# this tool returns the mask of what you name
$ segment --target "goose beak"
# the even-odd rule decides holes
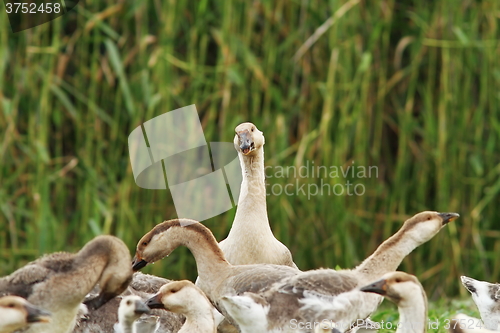
[[[380,280],[375,282],[369,285],[360,288],[361,291],[366,292],[370,292],[379,294],[383,296],[387,295],[387,282],[384,278]]]
[[[84,302],[84,303],[90,310],[94,310],[98,309],[116,296],[118,296],[116,294],[107,292],[103,292],[94,298]]]
[[[132,268],[134,272],[138,271],[143,268],[148,264],[148,262],[142,259],[141,259],[136,255],[132,263]]]
[[[438,215],[443,219],[442,224],[444,225],[458,218],[460,215],[456,213],[439,213]]]
[[[249,131],[245,130],[245,131],[238,133],[237,133],[239,140],[240,145],[239,147],[243,155],[247,155],[252,151],[255,149],[254,143]]]
[[[150,312],[150,308],[144,303],[140,301],[136,301],[135,304],[135,311],[134,309],[135,314],[145,314]]]
[[[49,312],[45,311],[30,305],[25,305],[25,306],[27,313],[27,322],[30,323],[49,323],[51,320],[50,316],[52,315]]]
[[[164,305],[161,301],[160,299],[160,295],[159,293],[147,300],[145,304],[151,309],[165,309]]]

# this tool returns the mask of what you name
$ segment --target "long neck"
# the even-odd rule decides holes
[[[189,227],[178,227],[183,234],[180,238],[181,245],[188,247],[195,259],[199,277],[205,281],[212,281],[220,279],[221,275],[228,271],[231,266],[227,261],[215,238],[208,229],[198,227],[194,230]]]
[[[245,156],[240,153],[238,154],[242,170],[242,174],[243,178],[241,186],[236,215],[231,230],[229,234],[243,232],[247,233],[249,232],[258,234],[261,233],[272,233],[269,224],[267,213],[264,163],[264,150],[262,146],[253,155]],[[250,227],[248,221],[261,223],[252,223]]]
[[[360,282],[365,283],[371,282],[386,273],[396,270],[404,258],[416,248],[419,244],[410,237],[405,237],[404,227],[381,244],[374,253],[363,261],[360,265],[355,268],[355,271],[362,275]]]
[[[424,299],[418,297],[414,297],[411,302],[408,302],[404,307],[400,306],[398,308],[400,317],[399,320],[399,325],[396,333],[423,333],[427,331],[427,308],[426,303]]]

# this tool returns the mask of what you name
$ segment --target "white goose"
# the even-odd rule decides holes
[[[473,300],[477,307],[480,313],[480,315],[487,329],[498,331],[500,328],[500,284],[495,284],[483,281],[479,281],[466,276],[461,276],[461,281],[464,287],[471,293]]]
[[[186,280],[171,282],[161,287],[159,292],[148,300],[146,303],[151,309],[160,308],[184,315],[187,320],[178,333],[190,333],[194,332],[201,333],[217,333],[217,323],[214,315],[216,311],[208,299],[202,291],[191,282]]]
[[[189,248],[196,260],[199,276],[201,280],[200,287],[227,318],[228,312],[222,301],[223,296],[240,295],[246,292],[258,293],[270,305],[266,315],[269,332],[286,328],[292,319],[302,322],[320,321],[325,318],[344,323],[350,323],[359,318],[365,318],[375,310],[381,300],[380,296],[360,294],[355,288],[375,279],[387,272],[395,270],[406,255],[438,233],[444,225],[457,218],[459,214],[451,213],[422,212],[407,220],[398,232],[380,245],[378,249],[359,266],[352,270],[339,271],[324,269],[302,272],[291,267],[265,264],[245,265],[231,265],[225,259],[210,230],[195,221],[184,219],[167,221],[158,225],[140,239],[133,264],[134,269],[139,269],[168,255],[177,247],[183,245]],[[238,322],[233,317],[232,322]]]
[[[33,333],[38,332],[67,333],[73,329],[81,302],[98,282],[101,287],[101,292],[97,297],[87,302],[88,308],[93,309],[98,308],[111,299],[124,291],[132,278],[132,271],[130,267],[130,254],[126,245],[119,239],[113,236],[98,236],[89,242],[76,254],[59,252],[44,256],[30,263],[7,276],[0,279],[0,295],[17,295],[25,298],[31,303],[53,313],[51,322],[45,325],[32,325],[26,332]]]
[[[47,312],[31,304],[23,298],[16,296],[5,296],[0,298],[0,333],[9,333],[28,326],[28,325],[36,323],[46,323],[50,322],[50,313]]]
[[[132,295],[123,297],[120,303],[118,310],[118,317],[119,321],[115,328],[115,333],[134,333],[143,332],[136,330],[134,326],[134,322],[143,314],[149,313],[150,309],[145,305],[140,297],[135,295]],[[155,331],[151,331],[148,333],[152,333]]]
[[[257,264],[268,264],[285,265],[297,268],[287,247],[275,238],[270,226],[267,213],[264,162],[264,147],[265,140],[262,132],[252,123],[242,123],[235,128],[234,144],[241,164],[243,180],[241,186],[236,215],[227,238],[219,243],[227,261],[234,265]]]

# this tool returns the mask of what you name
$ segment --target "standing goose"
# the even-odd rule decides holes
[[[177,313],[182,314],[187,318],[179,333],[217,333],[217,324],[214,315],[215,309],[202,291],[191,282],[186,280],[171,282],[161,287],[159,292],[148,300],[146,303],[150,308],[160,308]]]
[[[50,314],[47,312],[38,308],[31,304],[23,298],[16,296],[5,296],[0,298],[0,333],[9,333],[35,323],[46,323],[50,322]]]
[[[119,323],[115,327],[115,333],[134,333],[139,332],[134,329],[134,323],[142,314],[149,313],[150,309],[144,304],[139,296],[134,295],[130,295],[122,298],[118,309],[118,313]]]
[[[480,315],[487,329],[496,331],[500,329],[500,284],[495,284],[483,281],[479,281],[466,276],[461,276],[461,281],[464,287],[471,293],[473,300],[477,307],[480,313]]]
[[[387,240],[369,257],[353,270],[336,271],[329,269],[322,269],[303,272],[287,266],[265,264],[243,265],[232,265],[228,263],[209,229],[193,220],[183,219],[169,220],[158,225],[139,240],[132,267],[137,270],[168,255],[176,248],[183,245],[189,248],[195,258],[200,279],[200,287],[208,297],[227,318],[229,314],[221,300],[223,296],[240,295],[245,292],[259,293],[270,306],[266,315],[269,331],[287,327],[292,319],[303,321],[317,321],[326,318],[338,321],[351,322],[359,318],[365,318],[375,310],[381,300],[380,296],[362,294],[353,288],[361,286],[381,276],[385,273],[396,269],[404,258],[418,246],[429,240],[435,235],[449,222],[457,218],[459,214],[453,213],[422,212],[407,220],[399,231]],[[336,304],[326,310],[330,317],[324,317],[322,306]],[[233,317],[232,322],[238,322]]]
[[[267,213],[264,162],[264,147],[265,140],[262,132],[252,123],[242,123],[235,128],[234,144],[238,154],[242,170],[242,181],[236,214],[231,229],[227,238],[218,244],[224,253],[226,260],[233,265],[258,264],[268,264],[285,265],[297,268],[293,261],[291,253],[287,247],[275,238],[270,226]]]
[[[46,325],[34,325],[26,331],[30,333],[41,332],[62,333],[71,332],[75,324],[76,316],[81,303],[94,286],[99,283],[101,291],[97,297],[87,302],[87,306],[91,309],[97,308],[124,291],[132,278],[132,271],[130,267],[130,254],[125,244],[119,239],[113,236],[98,236],[89,242],[76,254],[60,252],[46,255],[30,263],[7,276],[0,279],[0,295],[16,295],[25,298],[31,303],[52,312],[52,321]]]

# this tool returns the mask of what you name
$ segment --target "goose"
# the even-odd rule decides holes
[[[329,269],[321,269],[303,272],[289,266],[265,264],[243,265],[232,265],[228,263],[209,229],[195,221],[187,219],[177,219],[160,223],[139,240],[133,262],[133,269],[138,270],[169,255],[174,249],[182,245],[187,246],[194,256],[200,279],[200,287],[226,318],[237,324],[237,319],[231,317],[221,300],[223,296],[242,295],[245,291],[259,294],[269,305],[266,315],[269,332],[286,328],[292,319],[302,320],[312,322],[328,313],[328,319],[349,323],[359,318],[366,318],[376,309],[382,298],[377,295],[365,295],[354,289],[396,269],[404,258],[418,246],[429,240],[435,235],[449,222],[457,218],[459,214],[453,213],[422,212],[407,220],[399,231],[379,246],[377,250],[353,270],[336,271]],[[330,307],[323,313],[322,306]]]
[[[113,332],[115,324],[118,320],[118,309],[120,305],[121,298],[117,297],[96,310],[91,310],[78,321],[73,333],[92,333]],[[157,309],[151,309],[150,314],[141,316],[134,324],[134,328],[138,332],[154,332],[155,330],[165,333],[173,333],[178,331],[182,326],[185,318],[181,315]],[[161,286],[172,281],[157,276],[135,272],[131,282],[127,288],[120,296],[123,297],[130,295],[139,296],[143,302],[144,302],[158,292]],[[98,292],[100,288],[95,288],[87,297],[91,299],[95,297],[94,294]]]
[[[267,213],[264,162],[264,147],[265,139],[262,132],[253,124],[248,122],[238,125],[235,129],[234,145],[237,151],[242,171],[242,181],[235,218],[227,238],[220,242],[219,245],[224,254],[227,261],[234,265],[257,264],[268,264],[285,265],[297,268],[293,261],[291,253],[285,245],[275,238],[270,226]]]
[[[387,273],[379,280],[370,284],[360,288],[360,291],[370,293],[381,295],[393,302],[398,306],[399,316],[399,324],[398,322],[396,333],[421,333],[426,332],[427,320],[427,298],[424,290],[418,279],[413,275],[397,271]]]
[[[16,296],[5,296],[0,298],[0,333],[9,333],[27,326],[33,323],[46,323],[50,322],[50,313],[47,312],[31,304],[23,298]]]
[[[118,310],[118,315],[119,321],[115,328],[115,333],[132,333],[138,332],[134,327],[134,322],[143,314],[149,313],[150,311],[149,307],[144,304],[139,296],[134,295],[130,295],[122,298]]]
[[[121,294],[126,288],[132,277],[132,271],[130,267],[130,253],[123,241],[113,236],[98,236],[89,242],[76,254],[62,252],[46,255],[30,263],[7,276],[0,279],[0,295],[15,295],[25,298],[31,303],[53,313],[51,322],[44,325],[32,325],[26,332],[33,333],[41,332],[62,333],[70,332],[74,327],[78,310],[87,293],[99,282],[101,289],[100,294],[86,303],[89,309],[94,309],[98,308],[117,295]]]
[[[468,316],[460,313],[454,316],[454,317],[449,324],[449,332],[452,333],[493,333],[497,331],[485,328],[485,325],[479,319]]]
[[[171,282],[161,287],[158,293],[145,302],[149,308],[161,308],[170,311],[182,314],[186,317],[186,321],[178,333],[189,333],[193,332],[202,333],[217,333],[217,324],[215,320],[214,313],[215,309],[203,292],[190,281],[184,280]]]
[[[471,293],[473,300],[479,311],[486,328],[487,329],[496,331],[500,329],[500,284],[495,284],[483,281],[479,281],[466,276],[461,276],[461,281],[464,287]]]

